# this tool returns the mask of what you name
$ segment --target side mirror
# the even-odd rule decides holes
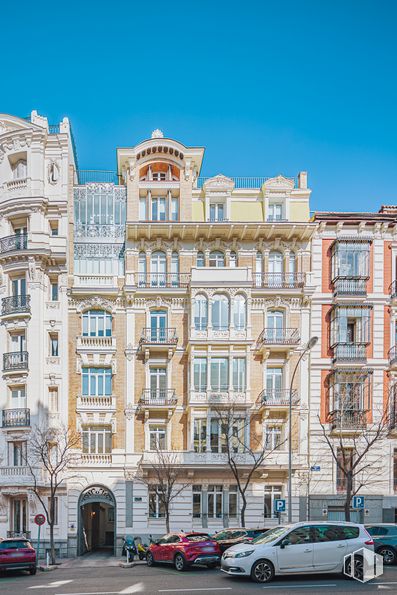
[[[289,542],[288,538],[284,538],[281,542],[280,544],[280,548],[283,549],[288,545],[291,543]]]

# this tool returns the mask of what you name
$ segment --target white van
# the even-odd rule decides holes
[[[262,583],[269,582],[276,575],[306,573],[341,573],[344,569],[344,557],[364,547],[374,551],[374,542],[364,526],[360,524],[345,522],[331,522],[302,522],[289,525],[276,527],[256,538],[252,542],[233,546],[225,551],[221,560],[221,570],[229,575],[250,576],[255,582]],[[355,576],[363,576],[362,560],[358,555],[355,559]]]

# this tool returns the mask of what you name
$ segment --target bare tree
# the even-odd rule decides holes
[[[228,465],[236,482],[238,491],[242,502],[240,515],[241,521],[241,526],[245,528],[245,516],[247,505],[247,491],[255,474],[261,469],[267,459],[283,445],[286,441],[282,441],[275,447],[272,445],[267,444],[262,435],[258,436],[252,430],[250,417],[242,416],[241,409],[233,405],[226,407],[214,407],[220,423],[220,430],[222,438],[222,450],[226,455]]]
[[[33,482],[33,491],[43,507],[50,530],[50,551],[51,565],[56,563],[54,536],[54,527],[56,520],[56,499],[60,487],[70,476],[70,467],[75,466],[79,456],[76,452],[80,445],[80,435],[69,428],[41,428],[36,426],[32,430],[27,447],[26,464],[29,469]]]
[[[164,451],[157,444],[154,450],[155,455],[154,460],[149,463],[148,474],[145,473],[141,463],[139,478],[147,487],[155,493],[164,512],[166,524],[166,531],[170,532],[170,515],[172,502],[191,484],[182,480],[184,475],[178,463],[178,457],[176,453]]]
[[[344,508],[346,521],[350,521],[351,500],[363,487],[375,482],[380,471],[383,456],[382,452],[376,455],[374,451],[377,444],[387,437],[389,429],[389,401],[384,405],[378,414],[374,416],[376,421],[368,423],[368,412],[356,408],[352,408],[351,401],[347,400],[341,403],[338,410],[329,415],[327,425],[319,419],[323,438],[330,451],[339,473],[342,488],[345,494]]]

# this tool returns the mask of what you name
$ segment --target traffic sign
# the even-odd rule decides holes
[[[274,510],[276,513],[285,512],[286,508],[286,500],[284,499],[275,499],[274,502]]]
[[[38,514],[34,516],[34,521],[36,525],[40,526],[44,524],[46,520],[45,516],[42,514]]]
[[[364,509],[364,506],[365,500],[364,496],[354,496],[353,499],[353,508],[356,509]]]

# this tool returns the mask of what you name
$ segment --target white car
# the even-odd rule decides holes
[[[221,560],[221,570],[229,575],[250,576],[253,581],[260,583],[266,583],[273,579],[274,575],[322,573],[340,573],[344,571],[344,557],[364,547],[374,551],[374,542],[364,526],[360,524],[345,522],[302,522],[289,525],[276,527],[256,538],[252,542],[233,546],[225,551]],[[362,558],[356,556],[354,572],[357,577],[362,576]]]

